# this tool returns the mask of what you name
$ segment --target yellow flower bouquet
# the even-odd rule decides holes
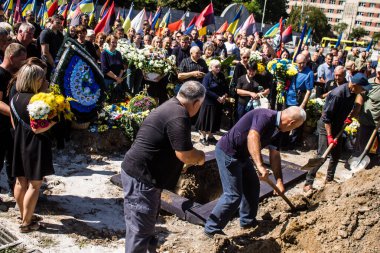
[[[73,119],[73,114],[71,110],[69,101],[73,100],[69,98],[67,100],[63,95],[52,92],[48,93],[41,92],[34,95],[31,99],[27,107],[29,114],[31,127],[35,129],[48,127],[54,119],[59,120],[62,114],[65,119],[69,120]]]

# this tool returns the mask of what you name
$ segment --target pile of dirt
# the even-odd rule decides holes
[[[378,166],[370,170],[361,172],[342,184],[328,184],[322,189],[311,195],[307,199],[303,196],[294,196],[289,198],[297,204],[308,206],[308,210],[303,212],[291,213],[287,205],[279,198],[272,198],[262,203],[260,209],[260,215],[263,219],[259,228],[249,233],[239,233],[235,236],[223,238],[222,241],[215,239],[214,244],[214,252],[285,252],[289,253],[314,252],[380,252],[380,170]]]

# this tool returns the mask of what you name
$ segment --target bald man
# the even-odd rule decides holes
[[[291,82],[286,98],[286,107],[293,106],[299,106],[304,109],[305,109],[313,88],[314,82],[314,74],[312,70],[307,66],[307,59],[303,54],[299,54],[296,58],[296,64],[298,67],[298,75],[294,76]],[[292,149],[302,141],[302,130],[303,129],[299,128],[294,130],[290,136],[290,140],[287,140],[286,134],[284,138],[288,141],[284,142],[287,144],[289,149]]]
[[[324,98],[326,98],[331,91],[337,87],[343,84],[347,83],[347,81],[345,77],[345,71],[344,67],[339,65],[339,66],[336,67],[334,71],[334,80],[331,80],[326,83],[324,87],[323,93],[321,97]]]
[[[190,81],[190,80],[194,81],[198,81],[202,83],[203,78],[208,71],[208,68],[206,63],[201,57],[201,51],[199,47],[197,46],[193,46],[190,50],[190,57],[187,58],[182,61],[179,67],[179,70],[178,79],[183,82]]]
[[[256,217],[258,209],[260,188],[260,184],[259,180],[268,180],[268,172],[266,166],[264,165],[261,153],[263,148],[269,148],[270,165],[276,179],[277,186],[283,193],[285,189],[282,179],[280,150],[281,142],[281,132],[288,132],[302,125],[306,118],[306,113],[302,108],[293,106],[281,111],[275,111],[267,109],[258,109],[252,110],[245,114],[218,142],[215,149],[215,155],[223,188],[223,193],[206,222],[204,232],[206,236],[212,237],[216,234],[224,234],[223,229],[234,216],[239,208],[240,220],[240,226],[243,228],[253,228],[257,226],[257,222]],[[259,175],[256,174],[255,167],[258,171]]]

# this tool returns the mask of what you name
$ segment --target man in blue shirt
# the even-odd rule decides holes
[[[195,29],[194,28],[191,32],[192,41],[191,46],[191,47],[196,46],[198,46],[201,50],[202,52],[203,50],[203,42],[198,39],[199,38],[199,34],[197,30]]]
[[[296,58],[296,64],[298,68],[298,74],[293,77],[291,84],[287,93],[286,102],[286,107],[293,106],[298,106],[305,109],[311,94],[313,88],[314,80],[314,74],[312,70],[306,65],[307,63],[306,58],[303,54],[299,54]],[[294,148],[297,142],[301,142],[302,128],[294,129],[290,137],[290,140],[285,142],[288,144],[288,148]],[[287,139],[287,134],[283,137]]]
[[[334,67],[332,64],[333,59],[333,55],[330,53],[331,54],[327,54],[325,59],[325,63],[321,64],[318,68],[317,74],[318,78],[318,81],[322,83],[325,83],[331,80],[334,80]]]
[[[215,155],[217,162],[223,189],[223,193],[206,222],[204,232],[206,236],[212,237],[216,234],[224,234],[222,230],[233,217],[239,208],[240,218],[240,227],[245,228],[257,227],[257,222],[256,217],[258,208],[260,188],[259,178],[250,159],[251,156],[255,166],[259,172],[261,180],[268,180],[268,172],[263,162],[261,151],[263,148],[268,147],[270,151],[270,161],[272,170],[277,181],[277,186],[283,193],[285,190],[282,180],[281,165],[281,158],[279,150],[281,143],[281,136],[280,132],[287,132],[302,125],[306,118],[306,112],[301,108],[292,106],[281,112],[265,109],[256,109],[249,112],[242,117],[229,132],[220,139],[215,148]]]

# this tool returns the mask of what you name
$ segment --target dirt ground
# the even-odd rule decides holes
[[[238,218],[233,219],[224,230],[227,236],[216,236],[212,240],[203,236],[203,227],[190,224],[166,213],[160,215],[156,230],[159,241],[159,252],[173,253],[226,252],[288,252],[292,253],[317,252],[380,252],[380,171],[378,166],[354,174],[346,169],[343,161],[337,166],[336,183],[324,185],[326,163],[319,171],[315,185],[316,189],[312,194],[304,195],[302,189],[303,181],[288,188],[286,195],[298,206],[302,205],[309,208],[306,211],[291,213],[285,202],[279,197],[268,198],[259,205],[259,227],[251,230],[241,230]],[[5,191],[1,192],[0,196],[6,203],[8,211],[0,211],[0,226],[6,228],[17,236],[22,242],[13,252],[28,252],[32,250],[38,250],[42,252],[124,252],[124,242],[123,202],[121,189],[110,182],[110,177],[120,171],[120,166],[125,150],[107,155],[84,155],[74,150],[75,145],[71,144],[63,151],[54,151],[54,163],[56,174],[48,177],[35,212],[44,217],[42,230],[27,234],[19,234],[17,218],[19,214],[15,207],[14,199],[6,195]],[[314,155],[314,151],[292,151],[281,154],[283,159],[300,165],[304,164]],[[203,147],[198,141],[198,136],[194,132],[193,139],[195,146],[207,150],[213,150],[213,146]],[[6,188],[4,170],[1,174],[0,187]]]

